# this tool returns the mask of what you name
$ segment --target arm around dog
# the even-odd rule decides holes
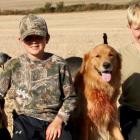
[[[77,96],[74,90],[70,73],[68,66],[69,65],[64,64],[66,65],[63,65],[60,69],[60,89],[63,96],[63,101],[64,101],[61,107],[58,112],[57,116],[61,118],[62,118],[63,122],[64,120],[65,125],[69,119],[69,118],[71,115],[71,114],[75,108],[77,103]]]
[[[0,97],[1,99],[5,97],[7,92],[10,87],[11,83],[11,73],[12,71],[10,62],[9,62],[5,64],[5,68],[0,70]]]
[[[5,129],[6,129],[7,125],[8,127],[7,117],[4,110],[5,103],[5,99],[4,98],[10,86],[10,79],[11,79],[10,77],[11,73],[10,75],[11,72],[7,69],[9,68],[6,68],[8,65],[3,69],[0,69],[0,111],[1,115],[0,113],[1,117],[0,115],[1,119],[0,117],[1,125],[1,127]]]

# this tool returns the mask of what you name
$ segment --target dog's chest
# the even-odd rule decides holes
[[[90,119],[96,121],[94,122],[98,122],[102,123],[107,121],[108,120],[113,119],[111,118],[115,112],[115,104],[112,102],[111,101],[110,97],[106,95],[108,94],[104,93],[104,91],[95,90],[94,92],[93,90],[92,97],[90,97],[87,101],[87,105],[88,115]]]

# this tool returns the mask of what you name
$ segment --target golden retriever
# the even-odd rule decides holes
[[[84,56],[82,64],[79,71],[76,76],[74,84],[76,92],[78,93],[80,97],[81,113],[79,118],[81,126],[78,128],[82,128],[81,137],[80,139],[87,140],[91,139],[94,140],[124,140],[120,130],[119,119],[118,121],[117,100],[119,94],[121,75],[121,59],[120,55],[115,49],[110,46],[106,44],[102,44],[97,46],[90,51]]]

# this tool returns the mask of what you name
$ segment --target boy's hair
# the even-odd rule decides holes
[[[140,25],[140,2],[138,2],[131,4],[128,8],[127,13],[127,17],[128,23],[130,26],[134,23],[138,25]]]
[[[21,40],[24,40],[27,36],[32,35],[36,35],[44,37],[49,38],[49,35],[47,25],[45,20],[41,17],[31,14],[24,16],[21,20],[19,25],[20,35]]]

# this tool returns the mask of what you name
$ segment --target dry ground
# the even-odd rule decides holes
[[[98,44],[102,43],[103,42],[102,35],[104,32],[108,34],[108,41],[110,45],[116,48],[123,47],[127,45],[133,44],[131,37],[131,36],[127,27],[126,16],[126,11],[120,10],[116,10],[112,11],[102,11],[77,13],[57,14],[44,14],[40,16],[42,16],[46,19],[51,37],[50,41],[47,47],[46,46],[46,51],[49,51],[54,53],[65,58],[65,57],[72,56],[81,56],[91,48]],[[13,57],[15,57],[23,53],[23,50],[18,41],[18,26],[19,22],[22,17],[23,16],[1,16],[0,19],[0,51],[5,52],[12,56]],[[6,102],[8,118],[9,120],[9,128],[10,132],[12,130],[11,111],[14,107],[12,102],[9,98]]]
[[[46,2],[50,2],[54,5],[59,2],[62,1],[63,1],[65,5],[77,4],[82,3],[80,4],[91,3],[103,3],[118,4],[124,4],[129,2],[133,0],[0,0],[0,9],[31,9],[35,8],[42,7],[44,6]]]
[[[88,51],[89,49],[97,44],[102,43],[102,35],[105,31],[107,33],[109,38],[108,40],[110,44],[111,45],[118,48],[126,45],[131,43],[131,41],[129,31],[127,27],[126,16],[126,11],[122,10],[116,10],[112,11],[99,11],[78,13],[56,14],[46,14],[40,15],[45,18],[48,24],[49,31],[51,36],[50,41],[46,48],[46,50],[53,52],[63,57],[75,55],[78,56],[82,56],[84,52]],[[23,16],[0,16],[0,51],[6,52],[7,53],[14,57],[22,53],[23,51],[21,47],[20,46],[18,39],[18,26],[19,22],[22,17]]]

